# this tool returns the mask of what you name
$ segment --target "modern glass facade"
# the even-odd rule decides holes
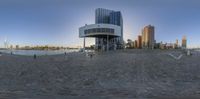
[[[110,24],[110,13],[114,12],[114,11],[101,8],[97,8],[99,9],[96,9],[95,14],[95,23],[98,24],[102,24],[100,23],[106,24]]]
[[[117,25],[123,27],[123,23],[122,16],[120,11],[115,11],[101,8],[97,8],[99,9],[96,9],[95,14],[95,24],[102,24],[100,23],[106,24],[110,24]]]
[[[88,29],[84,31],[85,34],[96,33],[110,33],[114,34],[114,29],[106,28],[94,28],[92,29]]]
[[[122,15],[120,11],[115,11],[102,8],[97,8],[95,11],[95,24],[87,25],[87,24],[79,29],[79,37],[95,37],[95,50],[105,51],[108,50],[113,50],[120,49],[124,48],[123,43],[123,20]],[[85,43],[84,44],[85,46]]]
[[[97,10],[96,8],[95,15],[95,24],[111,24],[116,25],[121,27],[121,37],[119,37],[115,38],[118,44],[120,45],[121,44],[122,46],[123,42],[123,20],[122,15],[120,11],[115,11],[102,8],[98,8]],[[95,39],[98,40],[98,39],[99,38]]]
[[[121,14],[120,12],[113,12],[111,13],[110,14],[110,24],[112,24],[116,25],[121,26],[120,22]]]
[[[147,26],[146,25],[142,31],[142,47],[145,48],[154,48],[155,42],[154,31],[155,33],[154,29],[155,31],[154,26],[150,25]]]

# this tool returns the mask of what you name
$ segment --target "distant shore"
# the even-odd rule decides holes
[[[22,55],[29,55],[27,56],[34,55],[53,55],[62,54],[74,52],[75,52],[79,51],[74,49],[59,50],[11,50],[7,49],[9,50],[5,49],[7,50],[0,50],[1,53],[11,54]]]
[[[81,52],[81,50],[79,49],[70,49],[54,50],[36,50],[38,49],[32,50],[29,49],[25,50],[21,50],[17,49],[19,50],[13,49],[0,49],[0,53],[12,54],[15,55],[13,54],[18,55],[27,55],[25,56],[29,55],[27,56],[38,55],[56,55],[69,53],[74,52]],[[199,53],[200,51],[200,50],[196,49],[152,49],[155,51],[172,51],[170,50],[179,51],[183,51],[187,52],[185,51],[189,50],[193,53]],[[153,50],[151,49],[122,49],[120,50],[117,51],[133,50]],[[86,52],[103,52],[101,51],[96,51],[88,49],[87,48]],[[107,51],[109,52],[114,52],[112,51]],[[106,51],[102,51],[105,52],[106,52]]]

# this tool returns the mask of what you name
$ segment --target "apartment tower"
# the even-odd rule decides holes
[[[146,26],[145,26],[142,31],[142,48],[154,48],[155,42],[155,38],[154,31],[155,33],[154,28],[155,30],[154,26],[150,25]]]

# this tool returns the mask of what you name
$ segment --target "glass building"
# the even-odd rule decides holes
[[[102,8],[97,8],[95,12],[95,24],[111,24],[116,25],[121,27],[121,36],[117,38],[115,38],[118,44],[116,44],[122,47],[123,43],[123,20],[122,15],[120,11],[115,11]],[[96,38],[96,42],[98,42],[98,38]]]
[[[120,11],[115,11],[102,8],[97,8],[95,11],[95,24],[86,25],[79,28],[79,36],[80,38],[93,37],[95,38],[95,49],[98,50],[103,50],[101,51],[110,50],[114,50],[123,48],[123,22],[122,15]],[[85,47],[85,42],[84,45]]]

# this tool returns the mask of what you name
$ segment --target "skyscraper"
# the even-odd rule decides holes
[[[123,21],[122,16],[120,11],[116,11],[100,8],[99,8],[95,10],[95,24],[86,25],[82,27],[79,28],[79,36],[80,38],[93,37],[95,38],[95,49],[98,50],[106,50],[119,49],[124,47],[123,44]]]
[[[16,45],[16,49],[19,49],[19,45]]]
[[[142,48],[142,36],[140,35],[139,34],[138,39],[137,44],[138,42],[137,46],[138,44],[138,48]]]
[[[136,39],[134,43],[134,48],[138,48],[138,41]]]
[[[155,39],[154,35],[155,37],[154,32],[154,26],[148,25],[149,26],[145,26],[142,31],[142,47],[145,48],[154,48],[155,40]]]
[[[101,8],[97,8],[95,11],[95,24],[110,24],[110,15],[113,11],[114,13],[114,11]]]
[[[176,44],[178,47],[178,39],[176,39]]]
[[[179,47],[178,40],[179,39],[176,39],[175,48],[178,48]]]
[[[183,36],[182,41],[182,47],[183,49],[187,48],[187,41],[186,36]]]
[[[115,11],[102,8],[97,8],[95,12],[95,24],[111,24],[116,25],[121,27],[121,36],[117,38],[115,38],[119,46],[120,43],[120,46],[123,42],[123,20],[122,15],[120,11]],[[96,38],[96,42],[98,42],[98,38]]]

